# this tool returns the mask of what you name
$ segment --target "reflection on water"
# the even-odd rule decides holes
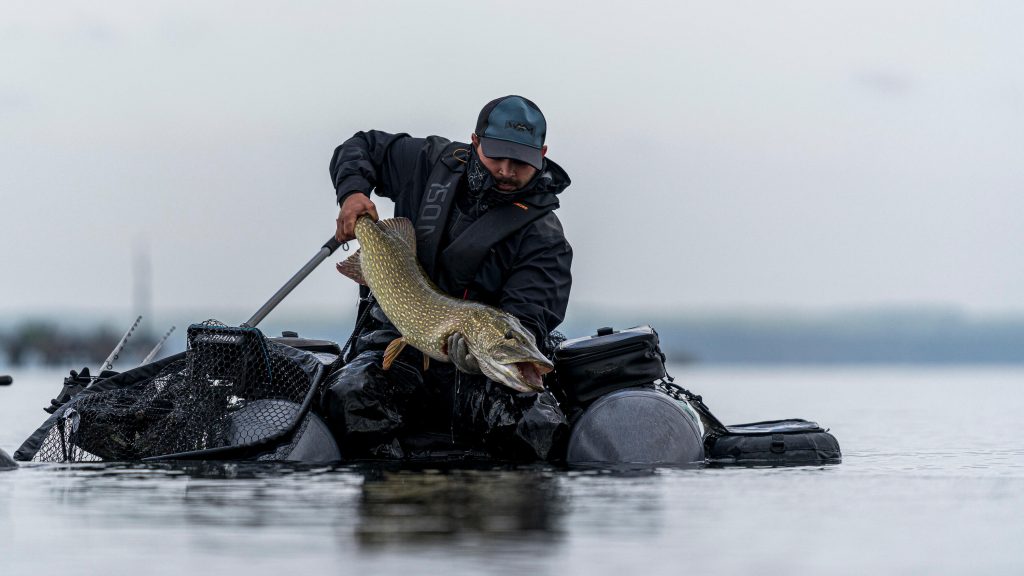
[[[556,480],[560,472],[551,467],[434,467],[401,468],[390,465],[312,466],[258,463],[201,462],[166,464],[30,464],[18,473],[37,476],[33,484],[43,489],[44,500],[70,509],[88,521],[112,522],[122,526],[150,526],[157,521],[168,527],[177,524],[245,528],[294,526],[306,530],[318,525],[335,529],[344,515],[359,545],[371,547],[397,543],[437,544],[467,539],[534,539],[550,544],[557,538],[565,502]]]
[[[551,471],[537,468],[507,469],[393,470],[379,468],[365,470],[359,506],[359,521],[357,532],[361,543],[370,546],[393,542],[441,542],[471,534],[483,537],[528,537],[549,542],[558,534],[563,501]]]

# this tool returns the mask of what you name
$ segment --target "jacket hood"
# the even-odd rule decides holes
[[[562,167],[552,160],[545,158],[543,168],[535,178],[529,187],[525,190],[515,193],[516,200],[521,200],[538,207],[545,207],[553,204],[557,206],[559,202],[556,196],[566,189],[571,183],[569,176]]]

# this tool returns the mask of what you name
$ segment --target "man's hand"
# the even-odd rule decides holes
[[[346,242],[355,239],[355,224],[358,217],[365,214],[370,216],[375,221],[379,220],[375,205],[366,194],[360,192],[356,192],[349,195],[345,200],[339,211],[339,215],[336,221],[336,240],[339,242]]]
[[[448,340],[448,351],[449,359],[460,372],[471,374],[482,374],[478,360],[470,353],[467,342],[461,333],[456,332],[451,335]]]

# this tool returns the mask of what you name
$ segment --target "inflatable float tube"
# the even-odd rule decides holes
[[[707,428],[703,415],[689,401],[648,384],[605,392],[573,414],[565,453],[552,458],[573,467],[625,467],[692,466],[708,463],[722,465],[799,465],[840,462],[841,458],[837,441],[814,423],[794,420],[757,423],[719,429]],[[325,380],[341,350],[335,342],[308,339],[289,337],[265,339],[280,346],[273,353],[304,364],[315,384],[303,399],[255,398],[229,414],[226,429],[229,446],[139,458],[143,461],[194,460],[243,461],[268,461],[316,464],[342,462],[342,452],[322,418],[311,409],[316,388]],[[57,410],[14,454],[19,461],[77,461],[74,452],[54,453],[48,438],[68,410]],[[81,394],[85,396],[126,387],[155,376],[170,363],[184,360],[185,352],[91,383]],[[428,459],[457,460],[458,454],[437,444],[419,453]],[[18,464],[0,449],[0,470],[16,468]],[[205,328],[236,336],[240,330],[226,327]],[[103,461],[126,461],[115,454],[99,458]],[[295,422],[286,430],[282,429],[279,420]],[[87,454],[95,439],[83,440]],[[469,454],[476,459],[487,455]],[[78,421],[70,422],[77,431]]]

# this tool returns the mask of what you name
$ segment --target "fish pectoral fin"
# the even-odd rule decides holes
[[[388,370],[394,361],[405,347],[407,344],[403,336],[390,342],[385,351],[383,362],[383,369]]]
[[[336,264],[336,268],[338,272],[362,285],[368,285],[362,273],[361,266],[361,247],[345,260]]]

